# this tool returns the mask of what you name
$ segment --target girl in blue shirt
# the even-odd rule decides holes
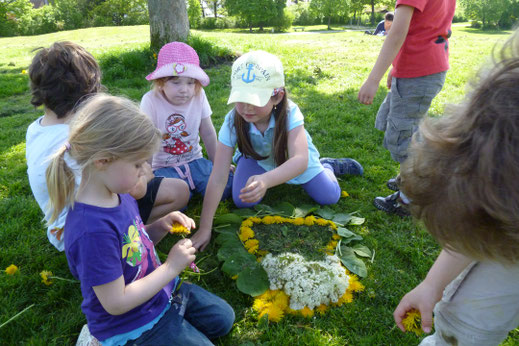
[[[210,176],[203,204],[199,231],[192,237],[193,246],[199,250],[203,250],[209,242],[211,236],[212,220],[225,186],[224,173],[228,172],[236,145],[239,146],[234,155],[234,160],[237,164],[232,189],[234,203],[239,207],[250,207],[260,202],[269,188],[285,183],[301,185],[311,198],[321,205],[334,204],[339,200],[341,191],[335,175],[350,174],[362,175],[363,167],[353,159],[319,159],[319,154],[304,126],[303,116],[298,107],[288,99],[285,89],[283,68],[279,59],[273,55],[263,51],[252,51],[242,56],[233,63],[231,78],[232,88],[228,103],[235,103],[235,108],[228,113],[219,132],[214,166]]]

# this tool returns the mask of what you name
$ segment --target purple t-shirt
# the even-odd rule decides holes
[[[145,303],[121,315],[110,315],[101,305],[92,287],[105,284],[113,281],[123,275],[126,285],[147,275],[160,265],[160,261],[156,253],[152,242],[146,232],[140,217],[136,201],[129,195],[119,195],[120,203],[116,208],[103,208],[76,202],[73,208],[68,213],[65,226],[65,251],[69,266],[73,276],[80,280],[83,299],[81,307],[86,317],[91,334],[99,340],[104,340],[115,335],[128,332],[144,325],[151,321],[163,311],[169,300],[175,279],[166,287]]]

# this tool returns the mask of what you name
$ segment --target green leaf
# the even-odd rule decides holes
[[[215,217],[214,219],[214,223],[215,225],[224,224],[236,224],[240,225],[243,220],[242,217],[232,213],[227,213],[229,214],[225,214]]]
[[[232,246],[231,244],[233,243],[229,242],[227,247],[222,245],[222,246],[218,251],[217,256],[220,261],[225,261],[237,253],[248,253],[241,243],[237,246]],[[226,244],[225,242],[224,245]]]
[[[355,216],[351,216],[351,218],[349,222],[349,224],[354,225],[360,225],[364,223],[365,222],[365,218],[363,218]]]
[[[313,212],[319,209],[319,207],[312,205],[305,204],[301,206],[295,208],[294,213],[294,217],[304,217]]]
[[[367,269],[364,262],[360,259],[356,257],[354,250],[350,247],[342,245],[340,249],[341,253],[339,257],[342,263],[348,270],[357,275],[361,277],[366,277],[367,273]]]
[[[232,213],[242,217],[242,218],[246,218],[256,216],[257,212],[250,208],[244,208],[240,209],[234,209],[232,212]]]
[[[268,319],[268,314],[264,314],[258,321],[256,326],[257,326],[258,329],[265,331],[268,329],[269,322]],[[244,344],[239,345],[241,346],[256,346],[255,344],[251,342],[250,344],[246,343]]]
[[[294,214],[295,207],[291,204],[288,202],[282,202],[278,204],[273,208],[273,209],[277,211],[278,214],[284,216],[288,217],[292,217]]]
[[[226,225],[226,226],[214,228],[213,229],[216,233],[225,234],[236,234],[237,230],[237,226],[235,225]]]
[[[215,238],[215,242],[221,246],[223,244],[228,241],[233,241],[236,239],[238,239],[239,240],[236,234],[234,232],[233,234],[227,233],[221,233]]]
[[[271,207],[267,205],[263,204],[258,204],[254,206],[254,209],[261,213],[259,214],[276,214],[276,211]]]
[[[337,234],[344,238],[347,238],[355,236],[356,234],[349,230],[343,227],[338,227],[337,232]]]
[[[320,208],[314,212],[317,215],[325,219],[330,220],[332,219],[336,212],[327,206],[324,207]]]
[[[269,287],[269,282],[267,273],[259,263],[255,262],[254,266],[246,268],[238,274],[237,285],[238,289],[242,292],[250,295],[254,297],[263,294]]]
[[[366,246],[361,244],[356,244],[352,246],[353,251],[358,255],[358,256],[371,258],[372,254],[371,250]]]
[[[338,213],[333,216],[332,221],[339,224],[343,225],[347,225],[350,221],[352,217],[352,215],[350,214],[342,213]]]
[[[245,251],[246,252],[239,252],[235,253],[226,259],[222,267],[222,271],[231,276],[237,275],[246,268],[257,265],[256,258],[255,256]]]

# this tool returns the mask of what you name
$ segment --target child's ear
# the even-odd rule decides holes
[[[283,98],[285,94],[285,90],[283,89],[281,89],[274,97],[273,103],[277,106],[283,99]]]
[[[101,170],[105,169],[107,165],[110,161],[111,160],[105,159],[97,159],[99,160],[94,160],[94,166],[96,169]]]

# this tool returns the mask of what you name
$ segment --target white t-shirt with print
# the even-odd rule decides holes
[[[178,106],[172,104],[166,100],[161,92],[154,90],[147,92],[143,97],[141,101],[140,107],[143,112],[149,116],[162,135],[161,148],[153,157],[152,164],[152,169],[155,170],[160,168],[178,166],[203,157],[199,134],[202,119],[211,116],[212,111],[203,88],[199,93],[193,97],[190,101],[182,105]]]

